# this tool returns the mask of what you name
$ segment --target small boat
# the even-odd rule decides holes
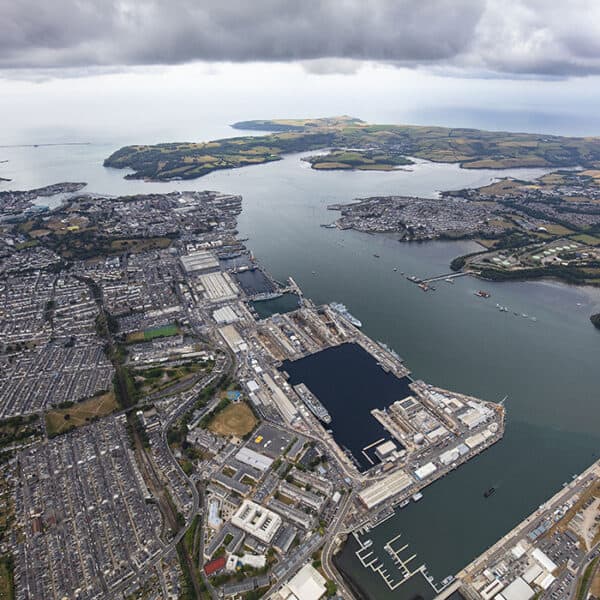
[[[450,284],[454,284],[454,282],[452,278],[447,278],[446,277],[445,282]]]
[[[316,275],[316,271],[312,271],[312,275]]]
[[[484,497],[487,498],[494,494],[496,490],[494,489],[496,488],[492,487],[490,488],[484,492]]]
[[[394,272],[397,272],[398,269],[395,267],[393,269]]]
[[[412,497],[413,502],[417,502],[421,500],[423,498],[423,494],[419,492],[416,492]]]
[[[376,254],[374,254],[372,255],[376,258],[380,258],[380,255]]]
[[[474,294],[479,297],[484,298],[490,298],[491,296],[492,295],[488,292],[484,290],[477,290]]]

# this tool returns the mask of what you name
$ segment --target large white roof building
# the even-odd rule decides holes
[[[269,544],[282,524],[282,518],[276,513],[261,506],[254,502],[245,499],[242,504],[231,519],[232,524],[266,544]]]
[[[310,564],[306,564],[288,583],[281,591],[277,597],[286,600],[318,600],[323,597],[326,591],[325,582],[325,578]]]

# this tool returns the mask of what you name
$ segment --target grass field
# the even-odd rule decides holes
[[[548,232],[555,235],[568,235],[573,233],[573,230],[567,228],[562,225],[558,224],[549,223],[544,225]]]
[[[257,420],[249,406],[245,402],[231,403],[223,410],[216,414],[208,426],[208,429],[220,435],[234,435],[238,437],[242,437],[251,432],[257,424]]]
[[[126,343],[133,343],[147,341],[158,338],[173,336],[179,334],[180,331],[176,324],[172,324],[135,332],[128,334],[126,339]]]
[[[14,579],[12,570],[10,565],[10,561],[8,557],[3,557],[0,561],[0,600],[13,600],[15,596],[14,593]]]
[[[75,404],[71,407],[52,410],[46,414],[46,425],[49,437],[51,436],[63,433],[73,428],[82,426],[88,423],[95,417],[100,417],[105,416],[117,409],[119,405],[113,392],[110,392],[105,394],[91,398]]]
[[[571,237],[574,241],[576,241],[587,244],[591,246],[596,246],[600,245],[600,238],[587,234],[579,234]]]

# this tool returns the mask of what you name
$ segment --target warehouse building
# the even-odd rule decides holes
[[[197,251],[180,257],[180,261],[184,270],[188,273],[206,272],[219,268],[219,263],[216,257],[210,251]]]
[[[372,508],[382,502],[408,488],[413,482],[411,475],[402,470],[398,470],[381,480],[373,484],[360,492],[359,497],[362,503],[368,508]]]
[[[495,600],[531,600],[535,595],[534,590],[520,577],[518,577],[500,593],[495,596]]]
[[[240,291],[228,273],[216,272],[201,275],[197,280],[196,289],[202,292],[205,299],[211,302],[219,302],[236,299]]]
[[[228,324],[239,321],[241,319],[231,306],[224,306],[212,312],[213,318],[217,324]]]
[[[429,462],[416,469],[414,473],[418,480],[423,480],[430,476],[437,471],[437,467],[431,462]]]
[[[375,449],[375,453],[378,458],[382,461],[389,457],[397,450],[397,445],[391,440],[389,440],[379,445]]]
[[[269,469],[274,460],[249,448],[243,446],[237,453],[235,457],[239,462],[257,469],[262,472],[264,472]]]
[[[227,344],[233,352],[237,353],[245,349],[247,346],[243,339],[241,337],[234,325],[227,325],[227,326],[220,328],[219,332]]]

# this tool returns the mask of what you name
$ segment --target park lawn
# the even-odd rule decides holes
[[[134,370],[134,376],[135,384],[138,391],[141,395],[146,395],[158,392],[176,383],[181,383],[188,380],[192,380],[195,375],[206,367],[201,363],[193,363],[175,366],[157,366],[142,370]]]
[[[252,431],[257,426],[257,420],[254,414],[248,405],[244,402],[231,403],[215,415],[208,425],[209,430],[220,435],[234,435],[238,437],[243,437]]]
[[[169,238],[165,237],[154,237],[156,238],[124,239],[115,239],[110,242],[110,246],[113,251],[127,251],[135,253],[156,249],[163,249],[169,247],[173,241]]]
[[[174,324],[164,326],[145,330],[144,331],[144,340],[149,341],[156,338],[173,336],[179,334],[179,328]]]
[[[48,434],[50,437],[87,424],[92,421],[92,419],[105,416],[120,408],[113,391],[101,395],[93,397],[77,403],[70,407],[51,410],[46,415],[46,425]],[[64,419],[66,415],[70,415],[68,419]]]

